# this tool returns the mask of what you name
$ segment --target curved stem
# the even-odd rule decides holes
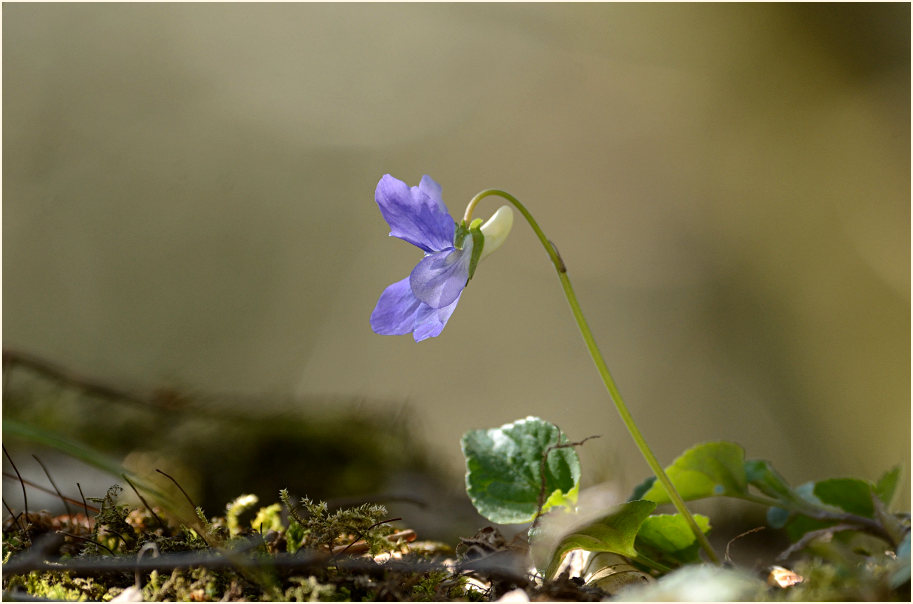
[[[639,430],[624,401],[589,328],[567,274],[567,269],[555,246],[546,236],[525,206],[509,193],[495,189],[487,189],[477,194],[468,204],[464,217],[464,222],[469,224],[475,206],[484,198],[490,196],[499,196],[510,202],[525,218],[544,247],[556,269],[558,276],[576,322],[592,359],[614,405],[631,436],[649,466],[666,490],[672,503],[689,525],[697,540],[712,562],[719,564],[719,559],[706,537],[687,508],[683,500],[661,466]]]
[[[829,510],[801,500],[789,501],[783,501],[755,495],[748,493],[734,495],[732,497],[770,507],[777,507],[808,516],[820,520],[831,520],[854,526],[886,540],[894,545],[898,545],[897,541],[882,524],[873,519],[856,514],[846,512]]]

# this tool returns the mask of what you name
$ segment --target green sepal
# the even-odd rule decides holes
[[[473,244],[470,261],[468,279],[472,278],[482,254],[484,243],[484,237],[478,225],[476,225],[474,221],[470,229],[470,234],[472,238]]]
[[[470,228],[463,222],[460,223],[455,223],[456,227],[454,237],[454,246],[458,249],[462,249],[462,245],[465,238],[470,232]]]
[[[454,239],[454,244],[457,249],[463,249],[463,243],[466,236],[471,236],[473,244],[470,260],[467,282],[472,279],[481,256],[484,245],[484,236],[480,229],[482,223],[482,219],[476,218],[467,226],[465,222],[457,223]]]

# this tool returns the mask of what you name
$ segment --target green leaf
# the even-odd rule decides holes
[[[684,500],[691,500],[714,496],[746,494],[747,482],[744,464],[744,450],[738,444],[727,442],[710,442],[697,445],[686,451],[666,469],[666,473]],[[657,480],[642,497],[658,504],[671,502],[661,483]]]
[[[596,552],[610,552],[633,558],[639,554],[634,546],[635,538],[643,522],[656,507],[655,502],[639,500],[625,503],[617,507],[609,514],[576,529],[562,538],[552,556],[545,577],[551,577],[557,570],[564,556],[571,550],[580,549]]]
[[[679,514],[660,514],[650,516],[645,520],[638,533],[635,543],[638,551],[657,561],[662,562],[669,560],[680,563],[700,562],[699,545],[695,536],[685,519]],[[693,514],[694,519],[703,533],[707,533],[710,529],[710,523],[709,518],[700,514]]]
[[[498,428],[468,431],[463,437],[461,443],[467,466],[466,485],[468,495],[480,514],[494,523],[522,523],[532,521],[536,516],[542,484],[543,455],[548,451],[545,465],[545,504],[542,511],[561,505],[574,505],[579,487],[580,467],[578,456],[573,447],[551,448],[558,444],[569,442],[556,426],[536,417],[528,417]]]
[[[814,489],[814,495],[823,503],[835,506],[847,512],[870,518],[874,518],[874,508],[871,497],[873,488],[871,484],[863,480],[848,478],[838,478],[816,482]]]
[[[886,506],[890,507],[900,480],[902,471],[902,466],[898,465],[892,468],[879,478],[874,487],[875,494],[884,502]]]
[[[631,495],[627,500],[632,501],[642,499],[644,494],[646,494],[657,480],[656,476],[650,476],[635,487]]]
[[[637,536],[638,542],[642,541],[657,550],[667,553],[672,554],[686,550],[692,546],[698,544],[695,536],[686,520],[679,514],[658,514],[649,517],[645,520]],[[703,533],[708,533],[711,528],[709,518],[700,514],[693,514],[694,519]]]
[[[747,480],[749,484],[755,487],[764,494],[776,499],[783,501],[795,501],[798,497],[782,477],[773,468],[769,461],[763,460],[746,460],[745,465],[745,471]]]

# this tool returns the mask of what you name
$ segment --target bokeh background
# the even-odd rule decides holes
[[[846,474],[871,479],[910,457],[910,8],[909,4],[49,4],[5,4],[3,15],[3,344],[129,390],[168,388],[257,399],[247,412],[320,414],[343,404],[410,424],[409,441],[429,452],[443,481],[459,492],[463,465],[460,434],[534,414],[559,424],[572,438],[601,434],[581,450],[586,486],[609,480],[623,493],[649,473],[604,394],[543,249],[519,221],[506,245],[482,264],[441,338],[423,342],[372,334],[367,319],[383,287],[407,275],[421,254],[389,233],[371,196],[384,172],[414,184],[426,173],[443,185],[445,201],[455,216],[481,188],[500,187],[522,199],[560,250],[594,332],[639,425],[664,463],[700,440],[736,440],[754,457],[770,459],[792,483]],[[216,479],[238,494],[246,490],[225,467]],[[107,406],[81,409],[87,418],[113,413]],[[909,509],[909,471],[898,504]],[[493,213],[497,201],[485,201],[477,216]]]

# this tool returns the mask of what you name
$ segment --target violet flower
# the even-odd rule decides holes
[[[381,295],[370,318],[372,329],[380,335],[401,335],[412,333],[416,342],[439,335],[456,307],[463,290],[472,276],[479,259],[499,246],[509,231],[513,214],[506,206],[500,210],[484,225],[478,220],[469,225],[455,223],[442,200],[440,185],[427,175],[423,177],[418,187],[411,187],[388,174],[382,177],[376,188],[375,199],[384,218],[391,227],[390,235],[404,240],[422,249],[425,255],[408,277],[387,287]]]

